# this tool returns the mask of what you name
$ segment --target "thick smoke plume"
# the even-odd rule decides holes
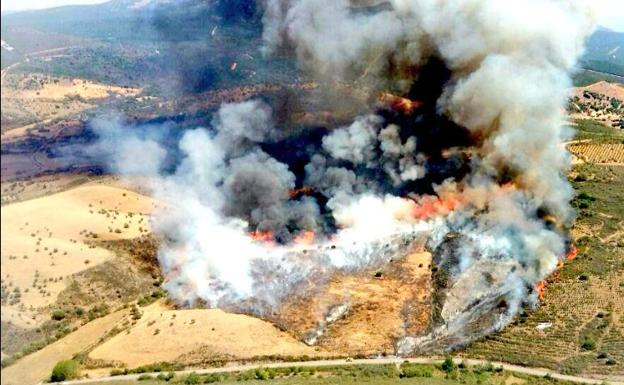
[[[166,240],[158,255],[171,295],[182,303],[197,303],[261,313],[277,310],[283,297],[295,293],[311,278],[320,284],[334,272],[373,268],[386,263],[417,236],[426,236],[436,264],[447,274],[438,328],[423,337],[408,336],[397,342],[398,353],[452,346],[470,339],[472,330],[479,335],[505,326],[523,305],[536,305],[535,284],[552,272],[567,250],[566,228],[573,219],[568,203],[573,193],[564,176],[570,162],[561,142],[566,138],[564,106],[569,79],[568,74],[582,50],[584,40],[593,28],[591,11],[583,0],[399,0],[353,5],[348,0],[267,0],[264,6],[264,54],[293,56],[303,71],[331,88],[335,82],[347,83],[385,101],[390,93],[399,106],[372,108],[369,114],[358,117],[349,125],[324,131],[320,140],[309,139],[300,131],[288,132],[275,125],[271,107],[259,100],[221,106],[210,127],[185,132],[177,144],[182,160],[173,166],[164,164],[169,149],[140,131],[133,130],[109,152],[117,172],[152,176],[153,196],[169,205],[154,217],[154,228]],[[149,147],[149,159],[138,161],[126,153],[140,142]],[[109,143],[119,140],[103,133],[111,131],[106,124],[94,125]],[[496,314],[487,324],[474,325],[487,314]],[[304,147],[289,147],[296,140],[309,140]]]

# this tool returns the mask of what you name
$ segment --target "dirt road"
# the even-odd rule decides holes
[[[444,361],[439,357],[399,358],[362,359],[344,360],[346,359],[293,362],[272,363],[228,366],[223,367],[191,370],[176,372],[179,374],[189,373],[193,371],[199,374],[220,373],[235,372],[260,368],[274,368],[300,366],[305,367],[334,366],[362,365],[399,364],[406,361],[419,364],[438,364]],[[624,385],[624,378],[604,379],[597,379],[565,375],[543,368],[533,368],[482,360],[457,358],[453,360],[457,363],[462,362],[469,366],[481,365],[490,363],[496,367],[501,367],[507,371],[541,377],[546,376],[556,379],[585,384],[602,384],[606,382],[613,385]],[[95,383],[103,383],[122,380],[137,380],[141,374],[133,374],[128,375],[61,382],[61,384],[72,385]],[[154,376],[158,373],[152,373]]]

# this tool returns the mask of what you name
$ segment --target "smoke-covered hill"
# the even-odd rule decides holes
[[[111,43],[137,43],[141,44],[171,42],[202,42],[217,33],[231,37],[227,51],[243,50],[251,43],[256,49],[261,32],[261,9],[255,0],[213,0],[209,1],[193,0],[172,1],[168,0],[112,0],[103,4],[67,6],[34,11],[20,12],[2,15],[2,39],[13,45],[19,53],[27,53],[39,50],[44,43],[36,43],[45,36],[45,47],[51,48],[75,45],[77,39],[87,39],[83,43],[93,40]],[[624,33],[616,32],[600,27],[587,41],[586,53],[579,61],[580,68],[624,77]],[[3,63],[13,62],[5,59],[10,54],[2,49]],[[29,38],[24,40],[25,33]]]
[[[587,42],[585,55],[580,59],[579,66],[588,69],[620,76],[624,76],[624,33],[612,31],[604,28],[600,28],[590,36]]]
[[[146,87],[162,94],[200,92],[206,90],[247,84],[291,82],[296,78],[294,62],[278,58],[266,59],[260,54],[261,36],[260,15],[254,1],[211,1],[185,0],[176,2],[115,0],[99,5],[69,6],[37,11],[23,12],[2,16],[2,38],[14,47],[18,54],[31,54],[31,60],[19,67],[23,71],[51,73],[55,75],[79,77],[114,84]],[[33,54],[48,49],[72,47],[73,51],[52,60],[36,60]]]

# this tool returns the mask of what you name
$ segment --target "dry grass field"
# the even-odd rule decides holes
[[[23,328],[34,328],[50,317],[46,308],[56,302],[59,293],[66,288],[72,276],[113,259],[115,255],[109,250],[95,245],[94,241],[128,239],[138,237],[149,232],[148,214],[155,206],[149,198],[121,188],[95,184],[87,184],[67,191],[4,206],[2,210],[2,321]]]
[[[44,123],[55,119],[73,116],[95,106],[110,97],[133,97],[140,93],[141,89],[105,85],[86,80],[54,77],[46,74],[6,74],[2,80],[1,100],[3,105],[2,112],[2,141],[10,140],[38,130],[45,130]]]
[[[324,353],[306,345],[267,322],[245,315],[227,313],[217,309],[193,309],[177,310],[167,307],[160,302],[141,308],[142,316],[136,324],[97,347],[89,355],[90,359],[121,363],[129,367],[133,367],[160,362],[177,362],[187,364],[197,364],[203,361],[230,359],[237,360],[265,356],[285,356],[289,357],[314,356],[322,356]]]

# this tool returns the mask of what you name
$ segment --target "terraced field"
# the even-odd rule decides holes
[[[578,196],[572,202],[577,209],[577,221],[572,230],[572,235],[578,251],[577,258],[568,262],[548,279],[543,304],[536,310],[527,309],[513,324],[502,331],[473,344],[463,353],[468,356],[532,366],[547,367],[568,374],[580,374],[586,376],[624,378],[624,236],[624,167],[589,164],[581,164],[574,167],[574,186]],[[552,326],[540,331],[537,325],[550,321]]]
[[[519,364],[551,368],[563,373],[599,377],[609,376],[624,380],[624,140],[623,132],[595,121],[578,119],[575,122],[577,133],[576,141],[568,145],[571,152],[582,161],[575,164],[570,175],[576,195],[571,204],[577,211],[577,219],[571,231],[572,240],[578,249],[577,258],[567,262],[547,280],[544,301],[538,309],[528,309],[510,326],[503,330],[471,345],[463,354],[470,356]]]
[[[601,164],[624,164],[624,143],[593,143],[589,142],[587,143],[575,143],[570,145],[569,148],[572,153],[581,159],[586,162]]]

